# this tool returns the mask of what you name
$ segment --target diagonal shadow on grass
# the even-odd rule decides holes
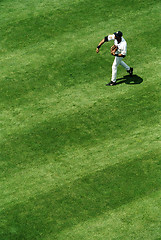
[[[129,76],[131,75],[126,75],[122,78],[117,79],[117,81],[120,80],[122,80],[116,83],[118,86],[118,84],[122,84],[123,83],[132,85],[137,84],[141,84],[143,81],[143,79],[137,75]]]
[[[118,208],[133,201],[140,199],[160,189],[161,184],[159,180],[160,172],[157,161],[155,165],[150,154],[146,154],[140,159],[134,159],[133,161],[124,163],[119,163],[90,174],[74,181],[68,184],[59,186],[45,193],[36,196],[20,204],[15,204],[15,206],[4,210],[1,215],[1,219],[3,226],[0,236],[0,239],[10,240],[9,239],[25,240],[34,239],[42,239],[49,234],[52,234],[53,238],[51,239],[57,239],[58,234],[65,229],[98,216],[104,213]],[[156,153],[155,159],[160,158]]]

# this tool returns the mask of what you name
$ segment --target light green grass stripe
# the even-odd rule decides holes
[[[65,11],[74,6],[83,2],[85,1],[83,0],[75,0],[74,2],[71,0],[60,0],[62,1],[56,0],[53,1],[49,0],[36,0],[34,1],[30,0],[26,1],[22,0],[16,1],[18,0],[9,0],[5,1],[1,1],[0,6],[0,21],[2,21],[7,26],[9,21],[15,22],[21,20],[23,20],[32,16],[36,16],[41,14],[44,15],[48,13],[57,11],[57,10],[61,9]],[[3,20],[5,19],[6,21]]]

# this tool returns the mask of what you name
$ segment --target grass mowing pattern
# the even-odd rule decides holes
[[[114,1],[110,2],[94,1],[39,1],[8,1],[0,1],[1,41],[0,70],[1,78],[0,82],[1,132],[0,138],[1,158],[1,234],[0,239],[8,240],[13,239],[86,239],[90,240],[97,239],[159,239],[161,235],[160,193],[161,180],[160,175],[160,64],[160,14],[161,6],[160,1]],[[126,59],[127,64],[134,67],[135,74],[144,80],[141,84],[127,84],[123,83],[111,88],[105,87],[105,83],[111,79],[111,67],[113,59],[110,53],[111,42],[103,46],[99,54],[94,53],[98,43],[104,36],[118,30],[123,31],[128,44],[128,55]],[[118,79],[126,74],[120,66],[118,72]],[[116,17],[115,7],[119,9],[120,17]]]

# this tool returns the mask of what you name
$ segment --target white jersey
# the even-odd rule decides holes
[[[116,38],[115,40],[115,35],[114,34],[112,35],[108,35],[108,41],[114,40],[114,46],[115,44],[118,48],[117,52],[115,53],[125,55],[127,54],[127,43],[123,37],[121,37],[121,41],[119,44]]]

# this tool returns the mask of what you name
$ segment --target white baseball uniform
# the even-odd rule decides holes
[[[115,36],[114,34],[112,35],[108,35],[108,41],[114,40],[114,46],[115,44],[118,48],[116,52],[116,54],[121,54],[125,56],[126,56],[127,52],[127,44],[124,38],[122,37],[121,36],[121,41],[119,44],[116,38],[115,40]],[[111,81],[116,82],[117,72],[117,68],[119,64],[125,68],[126,70],[130,70],[130,67],[123,61],[123,57],[121,57],[115,56],[115,57],[112,67],[112,76]]]

